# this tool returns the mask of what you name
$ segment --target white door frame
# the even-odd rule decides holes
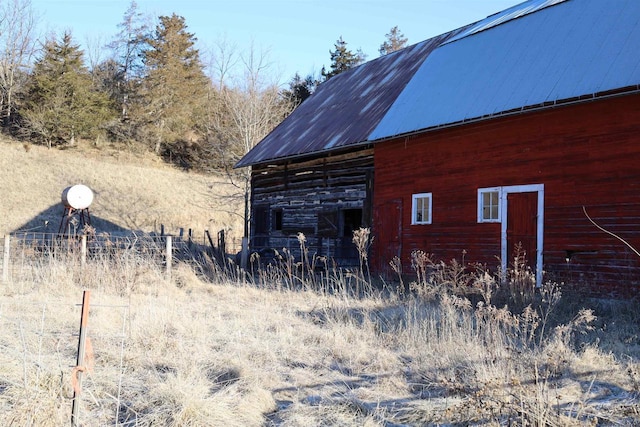
[[[522,193],[537,192],[537,228],[536,261],[536,286],[540,287],[542,285],[543,267],[543,254],[544,218],[544,184],[534,184],[530,185],[521,185],[500,187],[500,198],[501,238],[501,253],[502,267],[503,271],[507,271],[508,262],[507,243],[507,195],[510,193]]]

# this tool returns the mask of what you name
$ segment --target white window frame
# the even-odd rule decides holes
[[[417,193],[412,195],[411,225],[427,225],[432,223],[432,208],[433,200],[432,193]],[[428,218],[421,221],[417,221],[417,215],[418,199],[428,199]]]
[[[478,189],[477,206],[477,219],[478,223],[500,223],[502,220],[502,211],[501,207],[502,203],[503,192],[501,187],[489,187],[487,188],[482,188]],[[486,193],[498,193],[498,217],[496,218],[485,219],[483,213],[484,213],[483,196]]]

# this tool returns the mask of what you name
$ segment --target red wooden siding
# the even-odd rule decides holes
[[[477,188],[535,184],[544,184],[544,268],[547,278],[570,281],[579,286],[616,284],[628,288],[640,284],[640,260],[624,244],[594,227],[583,214],[583,205],[598,224],[621,236],[635,247],[640,249],[640,95],[630,95],[513,116],[441,130],[377,144],[374,153],[375,174],[374,209],[379,210],[395,199],[402,198],[402,231],[398,239],[405,271],[409,271],[411,250],[420,249],[444,260],[461,257],[466,250],[465,260],[482,262],[497,268],[501,247],[500,223],[477,223]],[[425,192],[433,193],[433,220],[431,225],[411,225],[411,194]],[[384,241],[374,245],[373,263],[380,268],[388,263]],[[383,215],[374,215],[373,233],[384,230],[383,237],[389,228]]]

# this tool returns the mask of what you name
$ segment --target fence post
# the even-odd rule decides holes
[[[248,238],[246,237],[242,237],[241,261],[241,268],[246,270],[247,269],[248,257],[248,251],[249,253],[248,246]]]
[[[224,229],[219,231],[218,236],[218,247],[223,256],[226,254],[226,250],[225,233]]]
[[[166,256],[165,254],[166,262],[166,276],[167,280],[171,280],[172,257],[172,236],[168,235],[167,237],[166,235]]]
[[[90,295],[90,291],[85,290],[83,293],[83,297],[79,335],[78,349],[76,366],[73,374],[75,377],[71,379],[74,381],[74,392],[72,406],[72,412],[71,421],[72,427],[78,426],[79,406],[79,400],[81,391],[82,377],[82,373],[86,368],[84,365],[87,325],[88,319]]]
[[[81,238],[81,267],[85,267],[87,255],[87,235],[83,234]]]
[[[2,279],[3,283],[8,282],[9,276],[9,267],[10,245],[10,235],[4,235],[4,249],[3,258]]]

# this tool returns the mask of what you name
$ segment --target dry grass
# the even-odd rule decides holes
[[[560,303],[553,308],[567,321],[544,321],[545,303],[539,301],[516,313],[486,301],[474,306],[467,297],[436,282],[434,291],[401,295],[390,289],[363,288],[359,296],[350,291],[363,274],[341,274],[328,270],[321,279],[301,279],[299,267],[294,281],[284,259],[281,269],[250,283],[206,266],[179,264],[170,282],[155,263],[123,252],[112,258],[89,261],[83,270],[73,258],[49,258],[22,268],[33,272],[0,287],[0,425],[63,425],[70,421],[71,400],[70,375],[74,363],[82,288],[92,289],[92,307],[89,323],[93,369],[85,375],[80,419],[83,425],[252,426],[282,426],[519,425],[631,425],[640,422],[637,398],[640,368],[637,349],[626,347],[622,339],[638,319],[629,308],[624,325],[606,315],[624,306],[614,302],[595,308],[606,316],[594,321],[591,311]],[[458,263],[437,274],[467,281],[474,273]],[[196,271],[218,271],[205,278]],[[548,330],[540,336],[544,322]],[[412,287],[428,286],[428,281]]]
[[[45,232],[57,232],[60,224],[63,208],[60,202],[61,193],[66,187],[80,183],[89,186],[95,193],[94,203],[91,207],[91,214],[98,232],[108,232],[138,230],[149,232],[160,230],[160,224],[165,224],[167,233],[177,233],[179,228],[193,228],[195,237],[201,238],[205,229],[209,229],[213,234],[222,229],[238,232],[242,228],[239,217],[223,212],[215,196],[227,194],[232,190],[227,186],[220,184],[223,180],[216,177],[182,172],[166,165],[153,157],[116,150],[81,147],[62,151],[48,149],[38,146],[28,146],[4,140],[0,142],[0,193],[2,200],[0,207],[0,235],[22,230]]]
[[[212,262],[177,264],[170,281],[157,261],[125,249],[90,259],[84,267],[73,254],[48,253],[41,257],[16,256],[9,282],[0,285],[0,425],[56,426],[69,424],[82,290],[92,290],[88,335],[91,343],[81,397],[80,420],[84,426],[348,426],[497,425],[543,426],[640,424],[640,345],[637,308],[634,302],[588,301],[560,297],[559,286],[550,283],[540,292],[533,292],[531,274],[517,256],[506,277],[493,277],[480,266],[433,261],[423,252],[414,252],[412,260],[417,280],[397,288],[371,283],[366,255],[370,235],[362,230],[353,239],[360,252],[360,271],[346,272],[307,251],[304,235],[299,235],[302,261],[283,250],[269,266],[254,256],[251,260],[252,277],[232,267],[225,271]],[[56,231],[61,213],[58,196],[64,187],[83,182],[97,192],[92,212],[106,231],[125,229],[152,231],[160,225],[214,230],[238,226],[234,219],[209,209],[214,195],[228,191],[212,184],[215,179],[184,173],[132,154],[93,150],[55,151],[0,142],[0,187],[5,211],[0,213],[0,234],[23,228]]]

